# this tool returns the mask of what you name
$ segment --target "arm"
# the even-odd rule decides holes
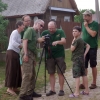
[[[88,27],[88,23],[86,22],[84,22],[84,25],[88,33],[93,37],[95,37],[97,33],[97,32],[92,30]]]
[[[86,49],[84,53],[84,59],[85,57],[88,52],[90,48],[90,45],[88,44],[86,44]]]
[[[24,57],[24,61],[27,62],[28,61],[28,57],[27,44],[28,40],[26,39],[23,40],[23,45]]]
[[[71,44],[70,50],[73,51],[74,51],[76,47],[74,46],[73,45],[73,44],[75,40],[75,38],[74,38]]]
[[[51,44],[54,46],[58,45],[56,44],[62,45],[66,43],[66,39],[65,38],[61,38],[61,40],[56,41]]]

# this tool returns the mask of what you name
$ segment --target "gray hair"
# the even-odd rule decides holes
[[[36,24],[41,22],[44,23],[44,21],[40,19],[38,19],[33,23]]]

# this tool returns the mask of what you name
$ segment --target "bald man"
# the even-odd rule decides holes
[[[53,46],[49,46],[50,48],[47,52],[47,67],[46,65],[49,75],[50,73],[50,82],[51,90],[45,95],[48,96],[56,94],[55,89],[55,73],[57,69],[57,73],[59,77],[60,90],[58,94],[59,96],[63,96],[64,94],[63,88],[64,82],[64,78],[62,74],[63,72],[64,73],[66,69],[66,65],[64,61],[65,55],[64,46],[62,45],[66,43],[66,39],[65,39],[66,37],[64,31],[61,29],[57,29],[57,26],[55,22],[54,21],[50,21],[48,24],[48,30],[43,31],[42,36],[44,36],[48,34],[49,34],[51,38],[50,37],[50,41],[52,45]],[[58,65],[56,68],[57,63],[58,64],[61,70],[61,71],[59,70]],[[62,73],[61,72],[62,71]]]

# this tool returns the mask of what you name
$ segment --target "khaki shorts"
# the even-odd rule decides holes
[[[66,63],[64,61],[64,57],[58,57],[60,58],[55,58],[55,61],[53,58],[49,59],[47,59],[46,63],[46,67],[48,71],[49,74],[53,74],[56,73],[56,70],[57,70],[57,73],[60,74],[61,74],[61,72],[62,70],[62,73],[65,73],[66,67]],[[58,64],[58,66],[56,65]],[[56,63],[57,61],[57,64]],[[61,69],[61,70],[60,70],[60,69]]]

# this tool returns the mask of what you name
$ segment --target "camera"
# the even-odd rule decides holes
[[[51,40],[51,36],[48,34],[43,36],[45,37],[45,42],[44,43],[49,46],[50,44],[51,46],[50,38]]]

